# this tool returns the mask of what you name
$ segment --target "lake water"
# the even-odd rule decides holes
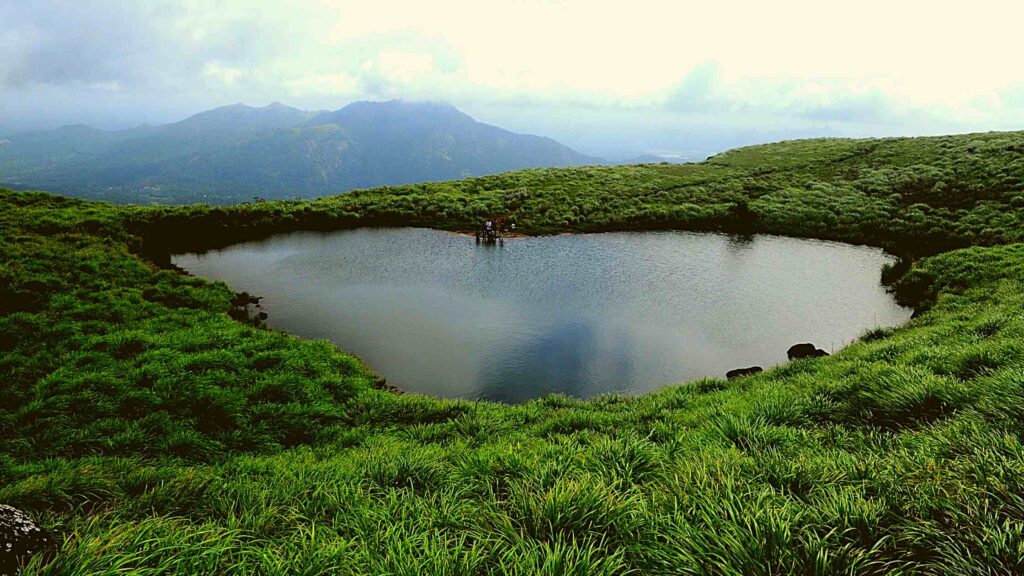
[[[832,352],[849,343],[871,327],[899,325],[910,317],[910,310],[898,306],[879,283],[880,269],[890,258],[878,249],[820,241],[764,236],[743,239],[717,234],[677,232],[616,233],[509,239],[504,246],[476,245],[471,237],[427,229],[396,228],[282,235],[203,254],[176,255],[173,262],[198,276],[225,281],[234,289],[262,296],[270,326],[309,338],[324,338],[363,359],[372,369],[403,390],[445,397],[478,398],[516,402],[554,392],[585,398],[605,393],[641,393],[704,376],[722,377],[730,369],[755,365],[766,367],[784,362],[790,345],[807,341]]]

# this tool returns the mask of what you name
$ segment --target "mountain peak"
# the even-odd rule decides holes
[[[440,100],[428,100],[402,99],[383,100],[376,101],[370,100],[362,100],[353,102],[346,106],[370,106],[382,108],[397,108],[401,107],[412,108],[438,108],[456,110],[458,109],[449,102]]]
[[[80,123],[76,124],[72,124],[61,126],[59,130],[67,132],[98,132],[99,130],[85,124]]]
[[[475,120],[447,102],[392,100],[381,102],[354,102],[335,112],[306,112],[275,102],[256,108],[239,102],[204,112],[177,123],[150,129],[137,129],[119,132],[47,133],[37,136],[38,145],[23,147],[27,165],[46,166],[50,179],[31,182],[34,187],[76,191],[88,190],[106,199],[147,197],[157,185],[161,199],[178,202],[205,201],[225,202],[251,198],[254,193],[266,197],[313,196],[375,186],[456,179],[529,167],[581,165],[600,162],[546,138],[514,133]],[[81,168],[84,159],[97,168],[83,175]],[[53,168],[53,157],[70,159]],[[125,158],[144,158],[146,162],[125,163]]]
[[[279,102],[274,102],[261,108],[257,108],[241,103],[223,106],[194,115],[180,122],[176,126],[194,129],[218,129],[271,128],[284,128],[297,126],[309,118],[308,114],[300,110],[285,105]]]
[[[477,123],[474,119],[449,103],[441,101],[423,101],[394,99],[385,101],[359,101],[353,102],[338,110],[317,115],[307,125],[315,125],[331,124],[348,125],[368,123],[377,126],[389,124],[410,124],[422,125],[458,123],[463,124]]]
[[[384,101],[358,101],[350,103],[338,111],[362,109],[372,109],[388,111],[396,111],[401,110],[414,111],[438,111],[451,112],[464,114],[453,105],[444,101],[416,100],[393,99]]]

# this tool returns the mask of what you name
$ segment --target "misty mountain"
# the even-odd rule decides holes
[[[304,111],[275,102],[261,108],[255,108],[240,103],[234,105],[221,107],[194,115],[178,123],[169,125],[168,129],[179,133],[190,132],[209,132],[254,129],[292,128],[306,122],[322,113]]]
[[[463,178],[528,167],[567,166],[603,163],[547,138],[514,133],[477,121],[447,103],[381,102],[356,102],[334,112],[309,112],[276,103],[258,109],[238,103],[197,114],[177,123],[115,131],[99,130],[79,125],[9,137],[0,141],[0,186],[22,189],[41,189],[76,196],[122,202],[157,203],[232,202],[262,198],[312,197],[366,187]]]
[[[665,156],[654,154],[641,154],[641,155],[629,158],[628,159],[614,162],[614,164],[621,165],[646,164],[660,164],[664,163],[677,164],[682,164],[701,161],[703,158],[695,158],[676,156]]]

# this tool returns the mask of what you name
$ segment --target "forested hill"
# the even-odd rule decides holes
[[[23,576],[306,574],[596,575],[851,574],[994,575],[1024,572],[1024,132],[912,139],[798,141],[733,150],[698,165],[536,169],[460,181],[374,189],[317,200],[178,207],[119,206],[34,192],[0,191],[0,502],[23,510],[52,534],[53,546],[33,557]],[[886,273],[899,295],[918,309],[905,327],[872,331],[831,357],[798,360],[740,380],[704,379],[638,397],[606,396],[588,402],[556,395],[518,405],[444,400],[389,392],[358,360],[331,345],[266,329],[232,288],[155,265],[171,250],[201,249],[275,232],[403,223],[457,229],[508,210],[527,233],[669,228],[786,234],[882,245],[917,257]]]
[[[306,112],[277,103],[259,109],[237,104],[198,114],[179,123],[108,132],[81,125],[9,137],[0,142],[0,185],[23,189],[43,189],[75,196],[125,203],[230,203],[260,198],[305,198],[375,186],[471,177],[530,167],[565,166],[600,163],[550,139],[514,133],[479,122],[445,103],[388,102],[355,102],[335,112]]]

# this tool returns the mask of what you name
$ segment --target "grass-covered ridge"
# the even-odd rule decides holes
[[[316,201],[248,204],[229,208],[138,208],[85,202],[36,193],[0,193],[0,501],[29,511],[60,536],[61,549],[31,565],[27,574],[734,574],[839,573],[1012,574],[1024,571],[1024,285],[1024,171],[1024,132],[918,139],[800,141],[735,150],[698,165],[532,170],[458,182],[370,190]],[[909,271],[895,270],[901,294],[924,312],[899,330],[874,332],[834,357],[796,362],[741,381],[703,380],[637,398],[608,397],[589,402],[555,396],[515,406],[400,396],[376,389],[374,375],[328,343],[305,341],[232,319],[235,296],[228,287],[155,267],[169,250],[197,249],[279,231],[404,223],[459,229],[485,215],[514,211],[519,228],[535,232],[663,228],[718,229],[829,238],[875,244],[919,258]]]

